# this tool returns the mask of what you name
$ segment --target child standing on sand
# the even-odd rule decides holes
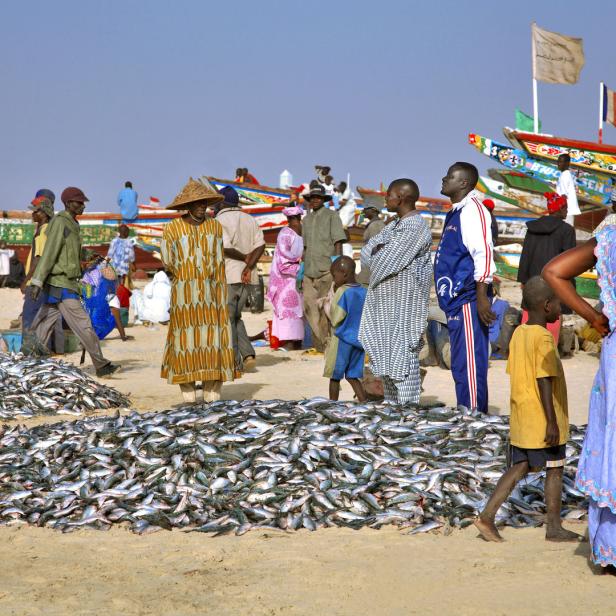
[[[340,391],[340,381],[346,377],[360,403],[366,400],[366,396],[361,380],[364,368],[365,352],[358,338],[359,327],[367,290],[363,286],[356,282],[355,273],[355,262],[349,257],[343,256],[335,260],[331,267],[331,274],[333,278],[334,295],[331,303],[330,318],[334,333],[331,338],[325,356],[325,365],[324,376],[330,378],[329,391],[330,400],[338,400]]]
[[[499,480],[493,494],[474,524],[486,541],[504,541],[495,526],[495,517],[498,510],[520,480],[531,470],[546,468],[546,476],[544,489],[547,514],[546,541],[578,541],[580,536],[563,528],[561,522],[561,504],[562,482],[569,428],[566,385],[562,366],[552,336],[545,326],[558,320],[561,312],[560,302],[546,282],[537,275],[528,281],[523,290],[523,306],[528,312],[529,318],[527,323],[519,326],[513,334],[507,368],[511,380],[510,415],[511,466]]]

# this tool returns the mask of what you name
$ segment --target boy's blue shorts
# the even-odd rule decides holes
[[[351,345],[341,340],[338,340],[338,346],[335,364],[331,378],[332,380],[339,381],[345,378],[361,379],[363,376],[365,357],[365,350]]]

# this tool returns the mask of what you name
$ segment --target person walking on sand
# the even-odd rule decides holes
[[[231,328],[228,311],[222,226],[215,220],[206,215],[207,208],[222,201],[223,197],[208,183],[191,178],[167,209],[185,211],[184,215],[165,224],[161,245],[161,258],[166,267],[173,275],[168,333],[162,362],[161,377],[167,379],[170,384],[179,384],[185,402],[212,401],[220,399],[222,383],[240,375],[235,370]],[[203,385],[198,391],[196,384],[199,380]]]
[[[232,331],[232,341],[238,370],[245,372],[254,370],[256,364],[255,351],[249,339],[242,317],[242,313],[249,295],[250,287],[258,284],[257,264],[265,249],[265,242],[263,233],[255,219],[240,208],[238,192],[228,185],[219,190],[224,200],[217,205],[216,220],[222,225],[226,277],[228,288],[228,308]]]
[[[267,298],[273,306],[272,335],[280,340],[282,345],[289,350],[300,344],[304,337],[303,304],[302,294],[297,289],[296,277],[299,271],[303,253],[303,247],[301,218],[304,211],[299,207],[295,206],[285,208],[282,213],[287,217],[288,225],[279,232],[270,271],[269,284]]]
[[[487,381],[489,350],[489,327],[496,317],[491,308],[491,285],[495,269],[489,212],[481,202],[481,194],[475,190],[479,176],[476,167],[467,162],[458,162],[451,166],[442,181],[442,194],[450,198],[453,205],[445,219],[443,231],[436,254],[434,270],[436,292],[440,308],[446,313],[451,347],[451,371],[454,379],[458,406],[485,413],[488,411],[488,388]]]
[[[32,245],[26,261],[26,278],[22,284],[22,291],[24,295],[24,301],[22,313],[22,334],[25,348],[31,347],[33,333],[31,329],[32,324],[38,312],[45,302],[46,298],[44,293],[39,293],[36,301],[32,297],[32,288],[28,285],[43,252],[47,238],[47,231],[49,222],[55,214],[53,203],[48,197],[40,196],[33,199],[29,208],[32,212],[32,220],[36,225],[32,241]]]
[[[616,565],[616,466],[614,455],[616,448],[616,380],[616,337],[613,332],[616,328],[616,292],[613,281],[616,276],[616,256],[613,249],[616,244],[616,226],[608,225],[591,240],[558,256],[545,266],[542,275],[552,287],[559,298],[590,324],[603,338],[599,368],[591,390],[587,429],[578,467],[575,486],[589,499],[588,526],[592,562],[611,569],[613,573]],[[594,266],[597,270],[603,312],[599,312],[580,296],[570,282],[571,278],[581,275]]]
[[[359,328],[367,290],[355,280],[355,262],[350,257],[342,256],[331,264],[331,272],[334,283],[334,293],[330,310],[330,318],[334,331],[325,354],[325,365],[324,376],[329,378],[329,399],[338,401],[340,392],[340,382],[344,377],[349,382],[359,402],[365,402],[366,394],[361,381],[363,376],[365,357],[365,352],[358,338]]]
[[[364,230],[363,237],[363,245],[365,246],[370,239],[382,231],[385,226],[385,222],[380,219],[380,211],[375,205],[369,205],[363,208],[363,215],[368,222]],[[360,271],[357,277],[357,281],[361,284],[365,286],[369,285],[370,275],[370,268],[362,262]]]
[[[123,283],[131,270],[134,268],[135,256],[134,244],[129,237],[129,229],[127,225],[121,224],[118,228],[118,237],[113,238],[109,246],[107,256],[118,277],[118,282]]]
[[[74,187],[67,187],[60,196],[66,209],[54,216],[47,227],[47,237],[43,251],[30,280],[29,289],[31,299],[35,302],[43,292],[46,297],[45,302],[38,312],[32,324],[34,335],[32,347],[29,352],[47,354],[46,347],[60,314],[75,334],[91,357],[98,377],[106,377],[119,370],[119,366],[113,364],[103,356],[98,338],[95,332],[90,319],[80,301],[82,270],[81,266],[82,248],[80,234],[80,228],[77,217],[83,213],[88,198],[81,189]]]
[[[540,276],[529,279],[523,290],[523,304],[529,314],[528,322],[518,327],[512,336],[507,367],[511,382],[510,409],[510,447],[511,465],[499,480],[486,506],[475,521],[475,525],[485,540],[498,542],[503,540],[495,525],[495,518],[498,510],[520,480],[532,470],[546,469],[545,498],[547,513],[546,541],[580,541],[580,536],[562,527],[561,516],[563,472],[566,461],[566,445],[569,435],[569,428],[566,385],[563,368],[553,339],[545,325],[560,318],[560,302],[548,284]]]
[[[138,194],[133,188],[132,182],[126,180],[124,187],[118,195],[117,202],[121,212],[122,218],[122,222],[133,222],[138,216]]]
[[[426,222],[416,210],[416,202],[419,197],[419,188],[413,180],[402,178],[392,182],[387,191],[386,202],[388,210],[397,216],[366,244],[361,251],[362,264],[370,268],[370,280],[359,333],[359,339],[369,357],[372,373],[382,379],[386,401],[395,404],[418,404],[421,391],[419,356],[427,323],[428,304],[432,278],[432,270],[430,253],[431,234]]]
[[[302,230],[305,251],[304,258],[304,271],[303,286],[305,315],[311,329],[314,347],[320,352],[324,352],[330,333],[330,327],[323,304],[332,284],[332,277],[330,271],[332,257],[342,256],[342,246],[347,237],[338,214],[323,205],[333,197],[327,195],[323,186],[315,183],[305,197],[311,210],[303,221]]]

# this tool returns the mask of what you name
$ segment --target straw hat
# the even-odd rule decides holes
[[[164,209],[170,209],[177,210],[186,209],[191,204],[198,201],[206,201],[208,205],[213,205],[222,202],[224,198],[206,179],[195,180],[191,176],[186,184],[170,205]]]

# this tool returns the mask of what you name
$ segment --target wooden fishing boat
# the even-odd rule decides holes
[[[554,188],[558,180],[560,173],[554,163],[534,158],[527,151],[513,147],[470,132],[468,141],[480,152],[511,170],[521,172],[528,176],[541,180]],[[581,210],[597,209],[609,203],[613,184],[612,178],[607,175],[580,169],[575,173]]]
[[[494,252],[494,259],[498,275],[511,280],[517,280],[519,265],[521,254],[521,248],[516,246],[502,246],[496,248]],[[591,270],[576,278],[576,290],[583,296],[590,299],[599,299],[600,291],[598,284],[596,270]]]
[[[507,209],[503,207],[495,208],[494,213],[499,229],[499,243],[523,242],[527,230],[526,222],[535,219],[536,215],[522,210],[509,203]],[[421,196],[417,203],[417,209],[429,225],[433,238],[440,238],[443,229],[445,217],[451,206],[450,200],[425,197]],[[360,187],[356,190],[362,196],[364,208],[369,204],[374,205],[381,210],[385,208],[385,192]],[[499,199],[498,195],[490,195],[491,198]],[[358,228],[363,232],[363,227]]]
[[[239,193],[242,210],[254,217],[263,231],[266,243],[275,243],[279,230],[286,225],[286,217],[281,213],[289,201],[290,191],[262,186],[252,186],[215,178],[208,178],[218,188],[227,185],[233,186]],[[138,218],[127,225],[135,242],[136,266],[147,271],[154,271],[161,267],[159,251],[164,225],[175,218],[181,216],[181,212],[161,208],[158,199],[152,197],[149,204],[140,204]],[[106,255],[110,241],[117,235],[117,227],[122,221],[122,214],[113,212],[85,212],[79,219],[83,244],[101,255]],[[15,250],[18,257],[24,262],[30,248],[34,231],[30,211],[8,211],[3,213],[4,218],[0,219],[0,239],[6,240],[9,247]]]
[[[566,153],[570,154],[572,167],[594,173],[608,176],[612,178],[616,177],[616,146],[559,137],[547,134],[541,134],[529,133],[505,127],[503,131],[505,136],[514,147],[524,151],[529,155],[535,158],[555,163],[560,155]]]

